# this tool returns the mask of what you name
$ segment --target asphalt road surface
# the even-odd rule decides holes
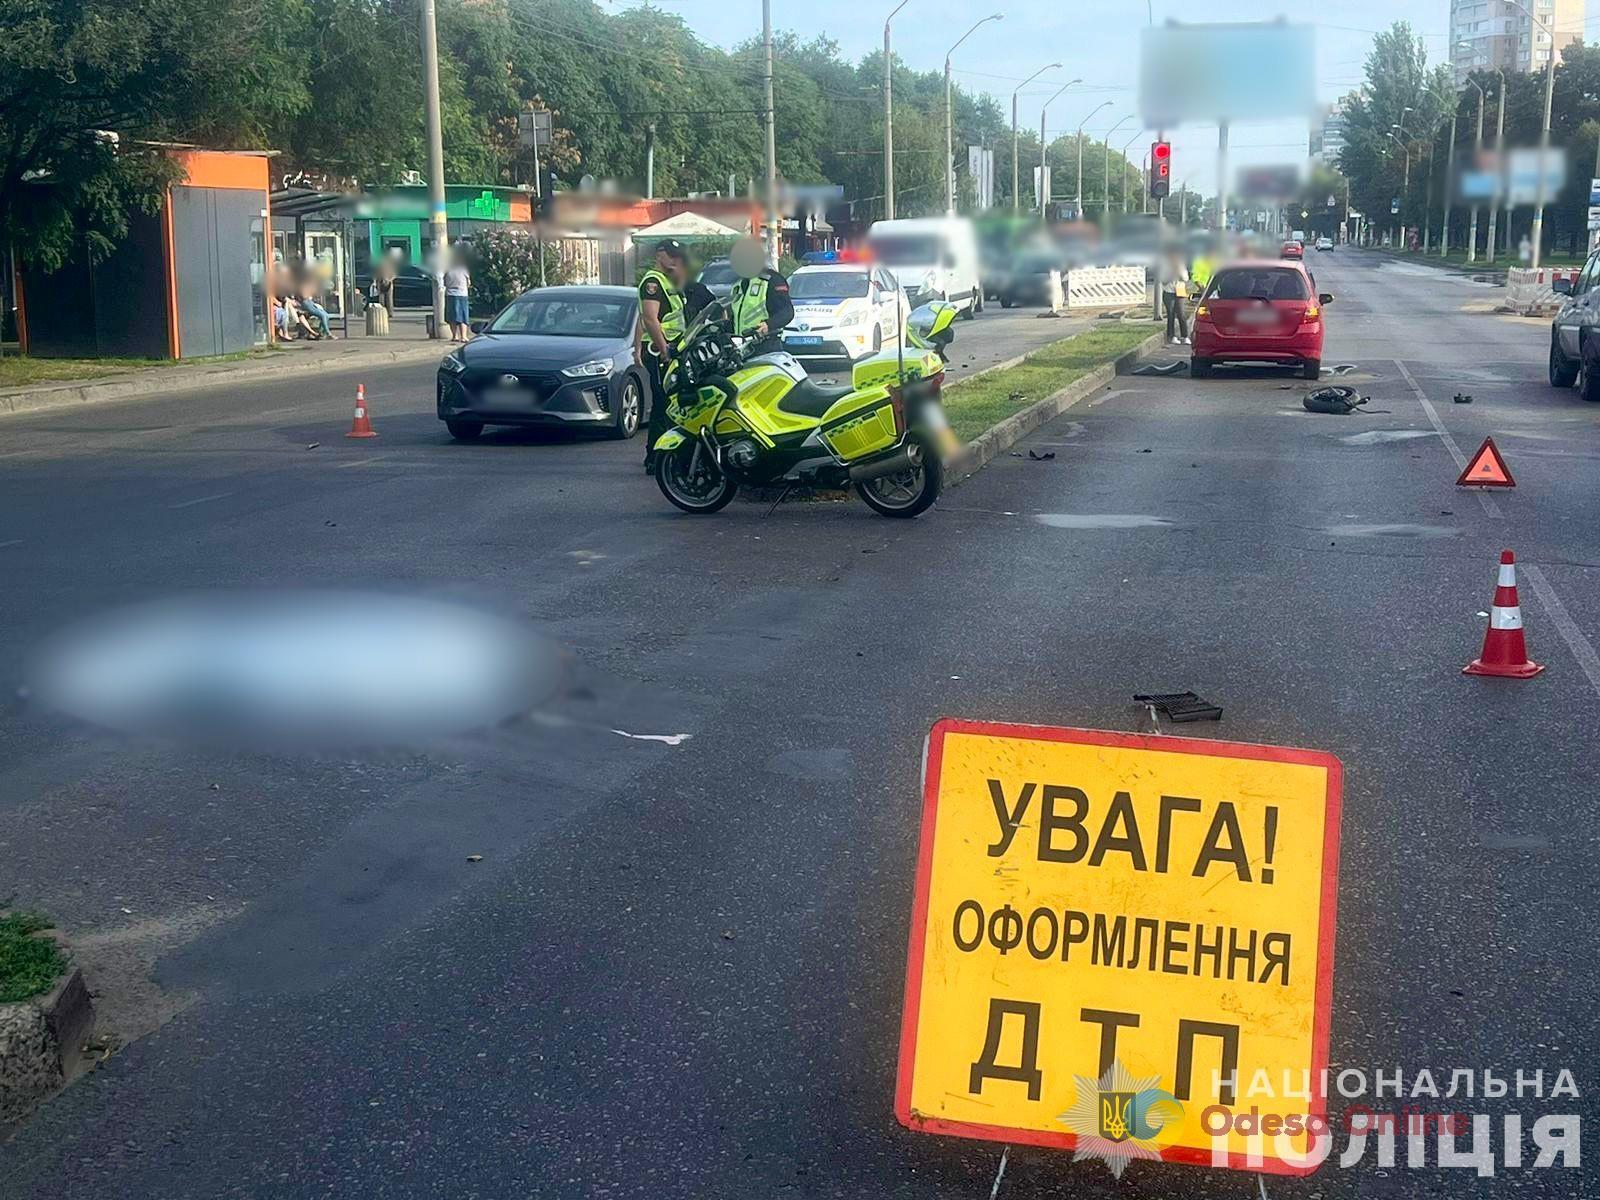
[[[397,367],[366,379],[379,440],[345,441],[351,381],[330,379],[41,415],[0,425],[0,558],[7,582],[0,664],[13,679],[28,648],[72,618],[183,589],[268,584],[462,591],[507,605],[567,650],[566,681],[532,720],[484,734],[366,754],[236,753],[114,738],[14,707],[0,728],[0,894],[48,909],[79,936],[108,1023],[143,1036],[53,1101],[0,1148],[0,1193],[22,1197],[987,1197],[1002,1147],[908,1132],[891,1115],[924,736],[945,715],[1123,730],[1148,728],[1134,692],[1192,689],[1225,708],[1210,736],[1327,749],[1346,764],[1332,1059],[1335,1068],[1448,1072],[1573,1071],[1581,1100],[1376,1101],[1497,1114],[1505,1112],[1596,1114],[1595,921],[1600,613],[1600,409],[1544,382],[1545,327],[1477,312],[1493,293],[1464,279],[1343,251],[1311,262],[1332,305],[1327,364],[1349,363],[1374,412],[1345,418],[1304,413],[1299,382],[1271,371],[1221,372],[1211,381],[1127,376],[1032,435],[1053,461],[1004,456],[913,523],[887,522],[858,503],[736,504],[711,519],[677,514],[639,471],[640,445],[509,435],[453,446],[433,419],[427,370]],[[1401,1161],[1266,1181],[1262,1195],[1314,1198],[1592,1195],[1583,1170],[1535,1169],[1408,1169]],[[1226,1172],[1139,1163],[1121,1180],[1059,1152],[1013,1149],[1001,1197],[1254,1197],[1256,1180]],[[1517,550],[1528,639],[1546,674],[1526,684],[1466,678],[1459,669],[1478,652],[1501,548]],[[1458,460],[1493,432],[1519,485],[1494,497],[1454,489]]]

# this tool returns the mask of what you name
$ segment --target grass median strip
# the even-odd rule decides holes
[[[48,991],[66,968],[66,959],[58,945],[48,938],[38,936],[40,931],[50,928],[50,922],[34,914],[14,913],[0,916],[0,1004],[21,1001]]]
[[[1095,368],[1115,361],[1157,330],[1157,324],[1142,322],[1091,329],[1045,346],[1027,356],[1021,364],[972,379],[953,383],[943,390],[944,407],[953,429],[963,442],[968,442],[1004,419],[1068,385]]]

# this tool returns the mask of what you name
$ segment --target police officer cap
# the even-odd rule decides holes
[[[671,258],[682,261],[687,259],[688,254],[684,244],[676,239],[669,238],[656,243],[655,252],[659,254],[664,254]]]

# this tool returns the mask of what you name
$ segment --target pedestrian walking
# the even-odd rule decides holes
[[[471,277],[463,257],[458,252],[443,277],[445,297],[445,320],[450,329],[452,342],[466,343],[471,337],[469,307],[469,298]]]
[[[638,288],[640,315],[635,338],[634,360],[646,369],[651,393],[644,462],[646,473],[653,473],[655,468],[655,443],[666,430],[666,397],[662,380],[669,359],[686,329],[684,310],[684,291],[688,277],[687,253],[682,243],[674,239],[665,239],[656,245],[653,266],[644,273]]]
[[[1189,273],[1181,253],[1173,251],[1167,254],[1163,273],[1162,298],[1166,321],[1166,340],[1168,344],[1186,345],[1190,344],[1187,316],[1185,309],[1189,286]],[[1176,324],[1177,336],[1173,336]]]

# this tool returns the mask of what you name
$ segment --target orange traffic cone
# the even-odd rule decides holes
[[[1544,670],[1543,665],[1530,661],[1527,656],[1521,613],[1516,587],[1514,554],[1511,550],[1503,550],[1501,558],[1497,587],[1481,656],[1462,670],[1465,674],[1517,678],[1530,678]]]
[[[358,384],[355,411],[351,429],[345,436],[349,438],[371,438],[379,436],[372,427],[368,416],[364,392],[364,384]]]

